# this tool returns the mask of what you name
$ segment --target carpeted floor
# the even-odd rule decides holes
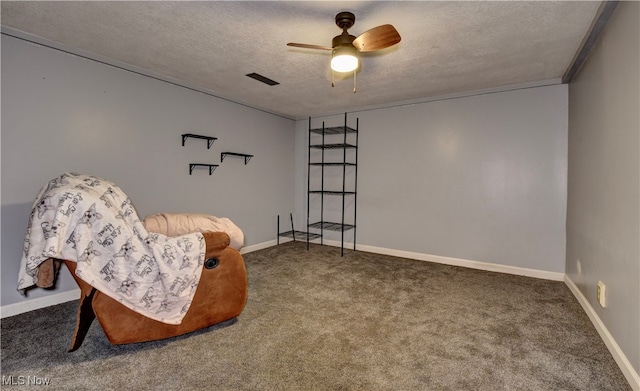
[[[337,248],[313,245],[309,251],[298,241],[244,255],[249,277],[249,297],[246,308],[238,318],[185,336],[156,342],[111,347],[95,321],[82,347],[74,353],[66,353],[74,327],[76,302],[66,303],[1,320],[3,389],[26,389],[23,385],[10,386],[6,383],[33,380],[50,383],[49,389],[98,390],[128,389],[180,390],[631,390],[628,383],[577,301],[563,283],[403,259],[369,253],[346,251],[343,258]]]

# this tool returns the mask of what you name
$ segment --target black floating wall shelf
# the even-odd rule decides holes
[[[195,138],[207,140],[207,149],[210,149],[212,145],[217,138],[215,137],[206,136],[188,133],[186,133],[181,135],[182,137],[182,146],[185,146],[185,142],[187,138]]]
[[[213,175],[212,174],[218,166],[219,165],[212,164],[194,163],[190,163],[189,166],[189,174],[192,175],[192,170],[193,172],[194,168],[199,166],[204,167],[208,167],[209,171],[209,175]]]
[[[222,152],[221,155],[221,163],[223,162],[225,157],[228,156],[240,157],[244,158],[244,164],[246,165],[248,162],[254,155],[250,155],[246,154],[231,152]]]

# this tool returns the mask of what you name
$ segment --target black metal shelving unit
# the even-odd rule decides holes
[[[355,128],[348,126],[347,112],[344,114],[344,126],[325,127],[324,121],[321,128],[311,128],[311,118],[309,118],[308,151],[308,180],[307,187],[308,191],[307,206],[307,231],[314,230],[320,240],[320,244],[324,244],[324,231],[333,231],[341,233],[341,256],[344,255],[344,247],[345,231],[353,230],[353,249],[356,249],[357,182],[358,146],[358,125],[359,119],[356,118],[356,124]],[[341,202],[340,222],[325,220],[325,203],[334,202],[337,197]],[[341,161],[331,160],[326,160],[326,150],[342,150],[342,157]],[[342,183],[341,188],[325,188],[325,178],[341,179]],[[320,171],[320,188],[312,188],[311,181],[312,175],[318,175],[317,171]],[[354,182],[347,185],[347,168],[353,169],[353,174],[350,179]],[[319,220],[311,222],[310,217],[312,213],[312,204],[314,204],[314,215],[319,215]],[[346,210],[347,197],[352,197],[353,207]],[[307,240],[307,250],[309,247],[309,240]],[[341,173],[336,168],[342,168]],[[347,191],[347,187],[354,189]],[[318,202],[316,195],[320,196]]]

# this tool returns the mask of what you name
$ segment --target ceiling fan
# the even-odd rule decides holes
[[[390,47],[400,42],[401,38],[396,29],[391,24],[386,24],[378,26],[366,31],[357,37],[349,34],[347,30],[353,26],[355,22],[355,15],[349,11],[344,11],[337,14],[335,18],[336,25],[343,30],[341,34],[333,38],[331,47],[299,43],[287,43],[288,46],[311,49],[332,51],[331,67],[332,71],[339,72],[354,72],[354,93],[356,92],[355,83],[355,74],[360,64],[358,54],[361,52],[372,52]]]

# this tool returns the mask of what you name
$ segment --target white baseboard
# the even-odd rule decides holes
[[[277,245],[277,241],[276,240],[272,240],[270,241],[264,242],[240,248],[240,252],[241,254],[245,254],[256,251],[275,246]],[[280,240],[281,243],[284,243],[284,241]]]
[[[504,273],[556,281],[564,281],[564,273],[555,272],[491,263],[448,257],[384,248],[366,245],[357,245],[356,249],[362,251],[405,258],[455,266],[459,266],[474,269]],[[323,244],[340,247],[340,241],[325,240]],[[353,243],[345,243],[345,249],[353,249]]]
[[[626,378],[633,390],[640,391],[640,377],[631,364],[617,343],[586,298],[575,284],[569,277],[565,275],[564,281],[589,317],[594,326]]]
[[[78,288],[72,290],[32,299],[17,303],[7,305],[0,307],[0,318],[4,318],[20,314],[38,309],[47,307],[75,300],[79,300],[80,296],[80,289]]]

